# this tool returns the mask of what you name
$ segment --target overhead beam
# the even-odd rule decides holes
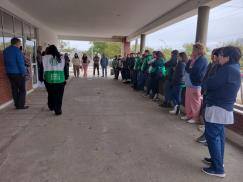
[[[189,0],[169,11],[165,14],[156,19],[128,36],[128,40],[132,40],[142,34],[146,34],[151,33],[162,28],[178,22],[182,20],[197,14],[198,7],[203,6],[208,6],[211,8],[215,7],[228,1],[230,0]]]
[[[58,39],[63,40],[69,40],[84,41],[89,41],[104,42],[123,42],[124,38],[122,37],[114,37],[110,38],[102,37],[92,37],[78,36],[62,35],[58,35]]]

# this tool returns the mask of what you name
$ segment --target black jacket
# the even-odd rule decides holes
[[[175,56],[173,56],[170,60],[165,63],[165,66],[168,71],[168,74],[166,78],[167,80],[172,81],[174,72],[174,69],[177,63],[177,57]]]
[[[175,69],[172,80],[172,84],[175,85],[184,85],[185,83],[185,70],[186,64],[184,62],[180,61],[179,61],[176,66]]]

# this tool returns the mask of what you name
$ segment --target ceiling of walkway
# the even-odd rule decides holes
[[[29,0],[8,0],[11,2],[56,32],[60,35],[86,36],[93,37],[103,37],[122,36],[126,36],[136,31],[162,15],[184,3],[189,0],[41,0],[37,1]]]

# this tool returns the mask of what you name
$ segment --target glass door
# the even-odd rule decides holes
[[[25,43],[25,47],[26,53],[30,59],[31,67],[31,72],[33,88],[36,88],[38,85],[38,72],[36,56],[36,41],[34,40],[26,40]]]

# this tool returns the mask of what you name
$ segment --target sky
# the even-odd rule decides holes
[[[228,42],[239,38],[243,38],[243,0],[233,0],[226,3],[215,8],[210,10],[208,36],[207,43],[207,47],[212,48],[219,46],[224,42]],[[170,48],[182,50],[185,43],[194,43],[196,35],[196,31],[197,15],[189,18],[159,30],[146,36],[146,46],[150,47],[154,49],[166,48]],[[88,50],[91,45],[90,42],[80,41],[68,41],[70,46],[82,51]],[[131,44],[136,44],[133,40]]]

